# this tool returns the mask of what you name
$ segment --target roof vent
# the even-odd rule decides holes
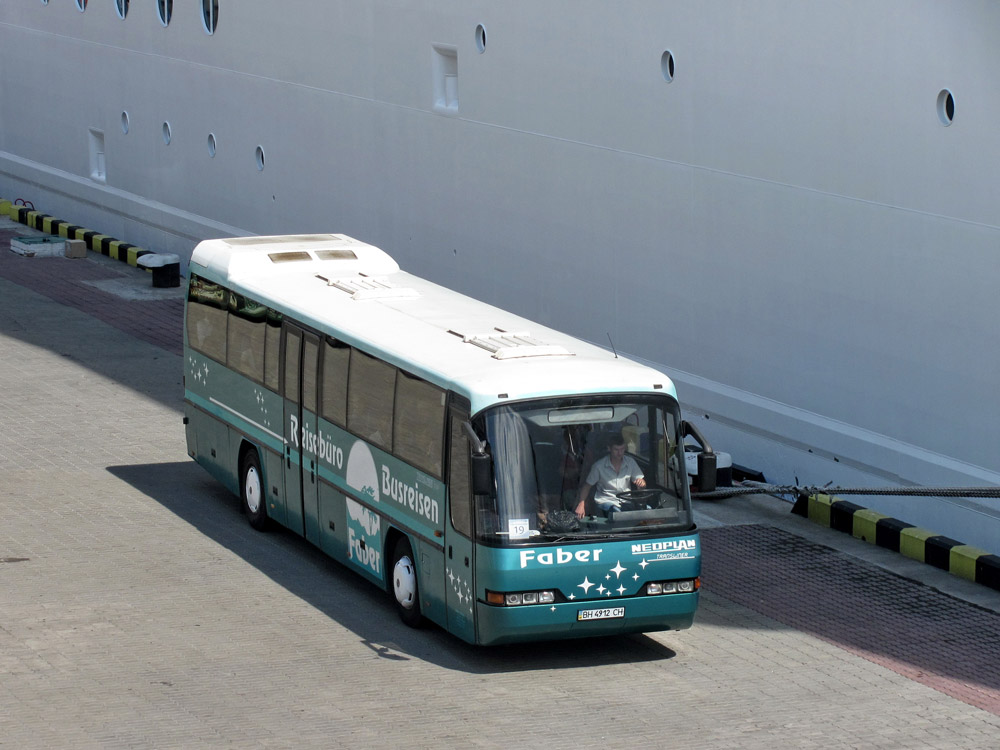
[[[324,279],[328,285],[350,294],[354,300],[360,300],[414,298],[420,296],[416,290],[406,287],[397,287],[384,279],[360,275],[346,279]]]
[[[323,250],[316,250],[315,253],[316,257],[320,260],[357,260],[357,256],[354,251],[347,249],[325,249]]]
[[[528,357],[549,356],[574,356],[562,346],[546,344],[534,338],[527,332],[511,332],[499,331],[487,334],[463,336],[463,341],[491,352],[494,358],[500,360]]]
[[[311,261],[312,259],[308,252],[301,251],[289,251],[285,252],[269,253],[268,256],[273,263],[297,262],[302,261]]]

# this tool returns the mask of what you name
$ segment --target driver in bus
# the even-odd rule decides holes
[[[575,512],[578,518],[583,518],[587,499],[592,488],[596,486],[595,501],[601,510],[607,513],[621,509],[621,504],[617,494],[631,490],[633,485],[641,489],[647,486],[642,472],[635,460],[626,454],[625,438],[619,433],[614,433],[608,445],[608,455],[596,461],[591,468],[584,483],[580,488],[579,499]]]

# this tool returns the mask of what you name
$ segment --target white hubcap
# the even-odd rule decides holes
[[[416,583],[415,569],[412,562],[408,556],[402,556],[395,564],[393,574],[393,584],[396,600],[402,607],[408,610],[413,608],[415,599]]]
[[[247,505],[250,511],[255,514],[259,511],[261,503],[261,487],[259,473],[255,467],[250,467],[247,472],[245,479],[245,492]]]

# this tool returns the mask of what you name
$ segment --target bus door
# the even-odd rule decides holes
[[[473,532],[473,500],[471,476],[470,443],[463,425],[469,418],[469,407],[465,404],[455,404],[454,399],[449,415],[448,518],[445,524],[445,576],[447,623],[449,631],[471,642],[475,642],[475,605],[476,601]]]
[[[288,528],[319,545],[318,508],[318,492],[319,488],[317,458],[318,433],[317,414],[317,393],[319,357],[319,337],[286,323],[283,350],[284,360],[283,379],[285,439],[284,479]]]

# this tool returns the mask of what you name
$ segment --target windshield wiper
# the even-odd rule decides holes
[[[558,542],[565,540],[594,539],[602,539],[611,538],[617,535],[603,531],[590,533],[586,532],[566,533],[559,532],[543,533],[544,538],[548,541]]]

